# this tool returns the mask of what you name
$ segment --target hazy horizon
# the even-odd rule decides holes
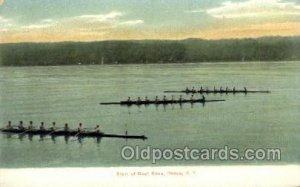
[[[30,43],[34,44],[45,43],[84,43],[103,42],[116,42],[121,41],[119,42],[134,41],[175,41],[194,40],[212,41],[231,40],[256,40],[270,38],[291,38],[295,37],[296,38],[300,37],[300,35],[288,36],[270,35],[268,36],[253,37],[237,38],[228,38],[214,39],[196,38],[192,38],[174,39],[122,39],[94,40],[80,41],[82,40],[74,41],[69,40],[61,41],[32,41],[18,42],[14,42],[0,43],[0,45],[3,44],[15,44]]]
[[[121,0],[80,0],[76,1],[64,0],[27,1],[23,0],[16,1],[12,0],[0,0],[0,43],[39,42],[86,41],[123,40],[159,40],[163,39],[170,40],[178,40],[190,38],[213,39],[246,38],[254,38],[268,36],[295,36],[300,35],[300,2],[295,0],[216,0],[212,1],[206,0],[168,0],[138,1],[134,0],[125,2]]]

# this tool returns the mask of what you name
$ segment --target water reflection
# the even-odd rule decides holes
[[[194,108],[194,103],[191,103],[191,108]]]
[[[79,136],[75,137],[69,136],[59,136],[51,135],[46,137],[46,135],[42,135],[26,134],[18,134],[8,133],[4,133],[5,135],[5,139],[16,139],[22,142],[26,137],[29,141],[33,141],[34,139],[34,137],[39,137],[38,141],[41,142],[51,141],[55,144],[57,143],[57,139],[62,138],[64,139],[65,144],[70,144],[68,143],[76,142],[82,145],[83,145],[83,139],[95,139],[95,143],[100,144],[101,142],[102,137],[85,137]],[[126,140],[127,142],[127,139]]]
[[[18,137],[19,140],[22,141],[23,141],[23,139],[25,135],[26,134],[19,134]]]
[[[28,134],[28,137],[29,141],[32,141],[33,137],[33,134]]]
[[[154,105],[156,109],[161,108],[159,107],[168,108],[166,107],[171,106],[173,108],[177,106],[177,105],[180,106],[186,105],[186,106],[194,104],[203,104],[205,103],[196,102],[192,103],[192,102],[190,103],[176,103],[160,104],[153,104],[153,107]],[[146,109],[150,107],[152,105],[147,104],[145,105],[136,105],[137,108],[140,109],[143,107]],[[130,108],[132,108],[135,106],[129,105],[124,106],[127,107],[128,111],[128,113],[132,113],[130,111]]]
[[[100,144],[102,138],[101,137],[97,137],[96,139],[96,143],[99,144]]]
[[[69,139],[71,137],[68,136],[64,136],[64,140],[67,145],[69,141]]]
[[[78,137],[77,139],[79,144],[82,145],[83,141],[82,143],[83,138],[82,137]]]
[[[51,139],[53,143],[56,143],[56,136],[52,135],[51,134]]]
[[[184,110],[182,109],[190,108],[194,108],[199,107],[196,105],[202,105],[202,107],[205,107],[206,103],[201,103],[198,102],[194,103],[177,103],[161,104],[157,104],[149,105],[151,104],[143,105],[136,105],[135,107],[132,105],[125,106],[127,109],[126,113],[129,115],[137,113],[147,112],[149,108],[154,107],[156,112],[166,112],[171,110],[173,111],[177,109]],[[135,108],[136,106],[136,110],[134,110]],[[135,111],[132,111],[133,110]]]
[[[8,140],[9,139],[12,137],[12,134],[8,133],[10,134],[6,134],[5,136]]]
[[[163,106],[163,111],[166,112],[166,107],[168,106],[164,105]]]

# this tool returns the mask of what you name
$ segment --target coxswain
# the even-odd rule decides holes
[[[18,128],[21,130],[24,130],[25,129],[23,125],[23,121],[20,121],[19,126],[18,124]]]
[[[52,126],[50,129],[51,131],[55,131],[56,129],[56,125],[55,127],[56,123],[54,122],[53,121]]]
[[[247,92],[247,88],[245,86],[244,88],[245,94]]]
[[[8,123],[6,127],[8,129],[12,129],[11,121],[8,121]]]
[[[41,129],[39,130],[45,130],[44,123],[45,122],[41,122],[41,124],[39,128]]]
[[[79,123],[79,126],[77,130],[79,132],[83,132],[83,130],[82,123]]]
[[[202,95],[202,99],[204,103],[205,102],[205,98],[206,99],[204,95]]]
[[[33,129],[33,122],[31,121],[30,120],[28,128],[29,130]]]
[[[70,131],[69,130],[69,127],[67,123],[65,123],[64,130],[66,132]]]
[[[101,126],[97,125],[94,130],[95,130],[96,133],[100,133],[100,127]]]

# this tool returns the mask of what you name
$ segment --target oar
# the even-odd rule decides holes
[[[55,130],[54,130],[49,133],[45,135],[41,135],[44,136],[48,136],[55,132]],[[52,139],[50,137],[49,138],[41,139],[38,141],[43,141],[48,139]],[[63,128],[57,128],[57,130],[61,129]]]
[[[6,126],[5,128],[0,128],[2,130],[0,131],[5,130],[19,130],[19,126],[17,125],[11,125],[10,127]]]
[[[15,134],[19,136],[22,135],[31,130],[34,130],[32,129],[28,129],[18,134]],[[11,137],[11,138],[15,139],[19,139],[16,137]]]
[[[53,130],[49,133],[44,136],[46,136],[50,135],[55,132],[57,132],[55,131],[63,128],[61,127],[62,128],[58,128],[55,130]]]
[[[75,134],[74,138],[72,140],[69,140],[73,142],[74,141],[78,140],[78,136],[81,132],[78,132],[77,134]],[[77,138],[76,137],[77,137]],[[75,138],[76,138],[76,139]]]
[[[20,135],[21,135],[31,130],[32,130],[34,129],[30,129],[26,130],[19,134]]]
[[[20,135],[32,130],[35,130],[37,128],[34,126],[31,127],[33,128],[28,129],[23,132],[18,135]]]
[[[82,129],[89,130],[93,130],[95,128],[93,127],[89,128],[84,128]]]
[[[12,137],[9,138],[15,139],[19,139],[19,137],[14,137],[13,135],[17,136],[18,135],[19,136],[27,132],[28,131],[30,130],[26,130],[21,133],[17,134],[13,134]]]
[[[14,127],[18,128],[20,126],[16,125],[12,125],[12,127]]]

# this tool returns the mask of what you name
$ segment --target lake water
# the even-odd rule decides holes
[[[155,165],[205,165],[260,164],[300,164],[300,115],[299,78],[300,62],[285,62],[263,63],[253,62],[251,63],[223,63],[189,64],[125,65],[33,67],[0,67],[0,121],[3,127],[10,120],[16,125],[21,119],[27,124],[31,119],[37,126],[42,120],[48,125],[54,121],[60,126],[67,122],[72,128],[76,128],[79,122],[83,123],[85,127],[93,127],[99,123],[103,132],[121,134],[127,130],[128,134],[147,135],[148,141],[104,138],[99,142],[93,138],[86,138],[79,141],[74,138],[66,142],[64,137],[46,138],[41,142],[39,136],[31,137],[14,135],[10,136],[0,133],[0,168],[25,167],[78,167],[117,166],[154,166],[150,161],[126,161],[121,158],[121,148],[126,145],[145,147],[149,145],[155,148],[183,148],[187,145],[191,148],[221,148],[225,146],[242,149],[251,148],[281,148],[281,161],[215,161],[192,160],[186,161],[164,160],[160,161]],[[163,90],[183,90],[186,86],[199,88],[201,84],[204,87],[231,87],[242,88],[246,85],[249,90],[271,90],[270,94],[227,94],[206,95],[206,99],[225,99],[227,102],[207,103],[204,107],[200,104],[169,105],[165,106],[109,106],[99,105],[100,102],[125,100],[129,95],[133,98],[148,96],[153,99],[156,95],[163,97]],[[172,94],[166,94],[169,98]]]

